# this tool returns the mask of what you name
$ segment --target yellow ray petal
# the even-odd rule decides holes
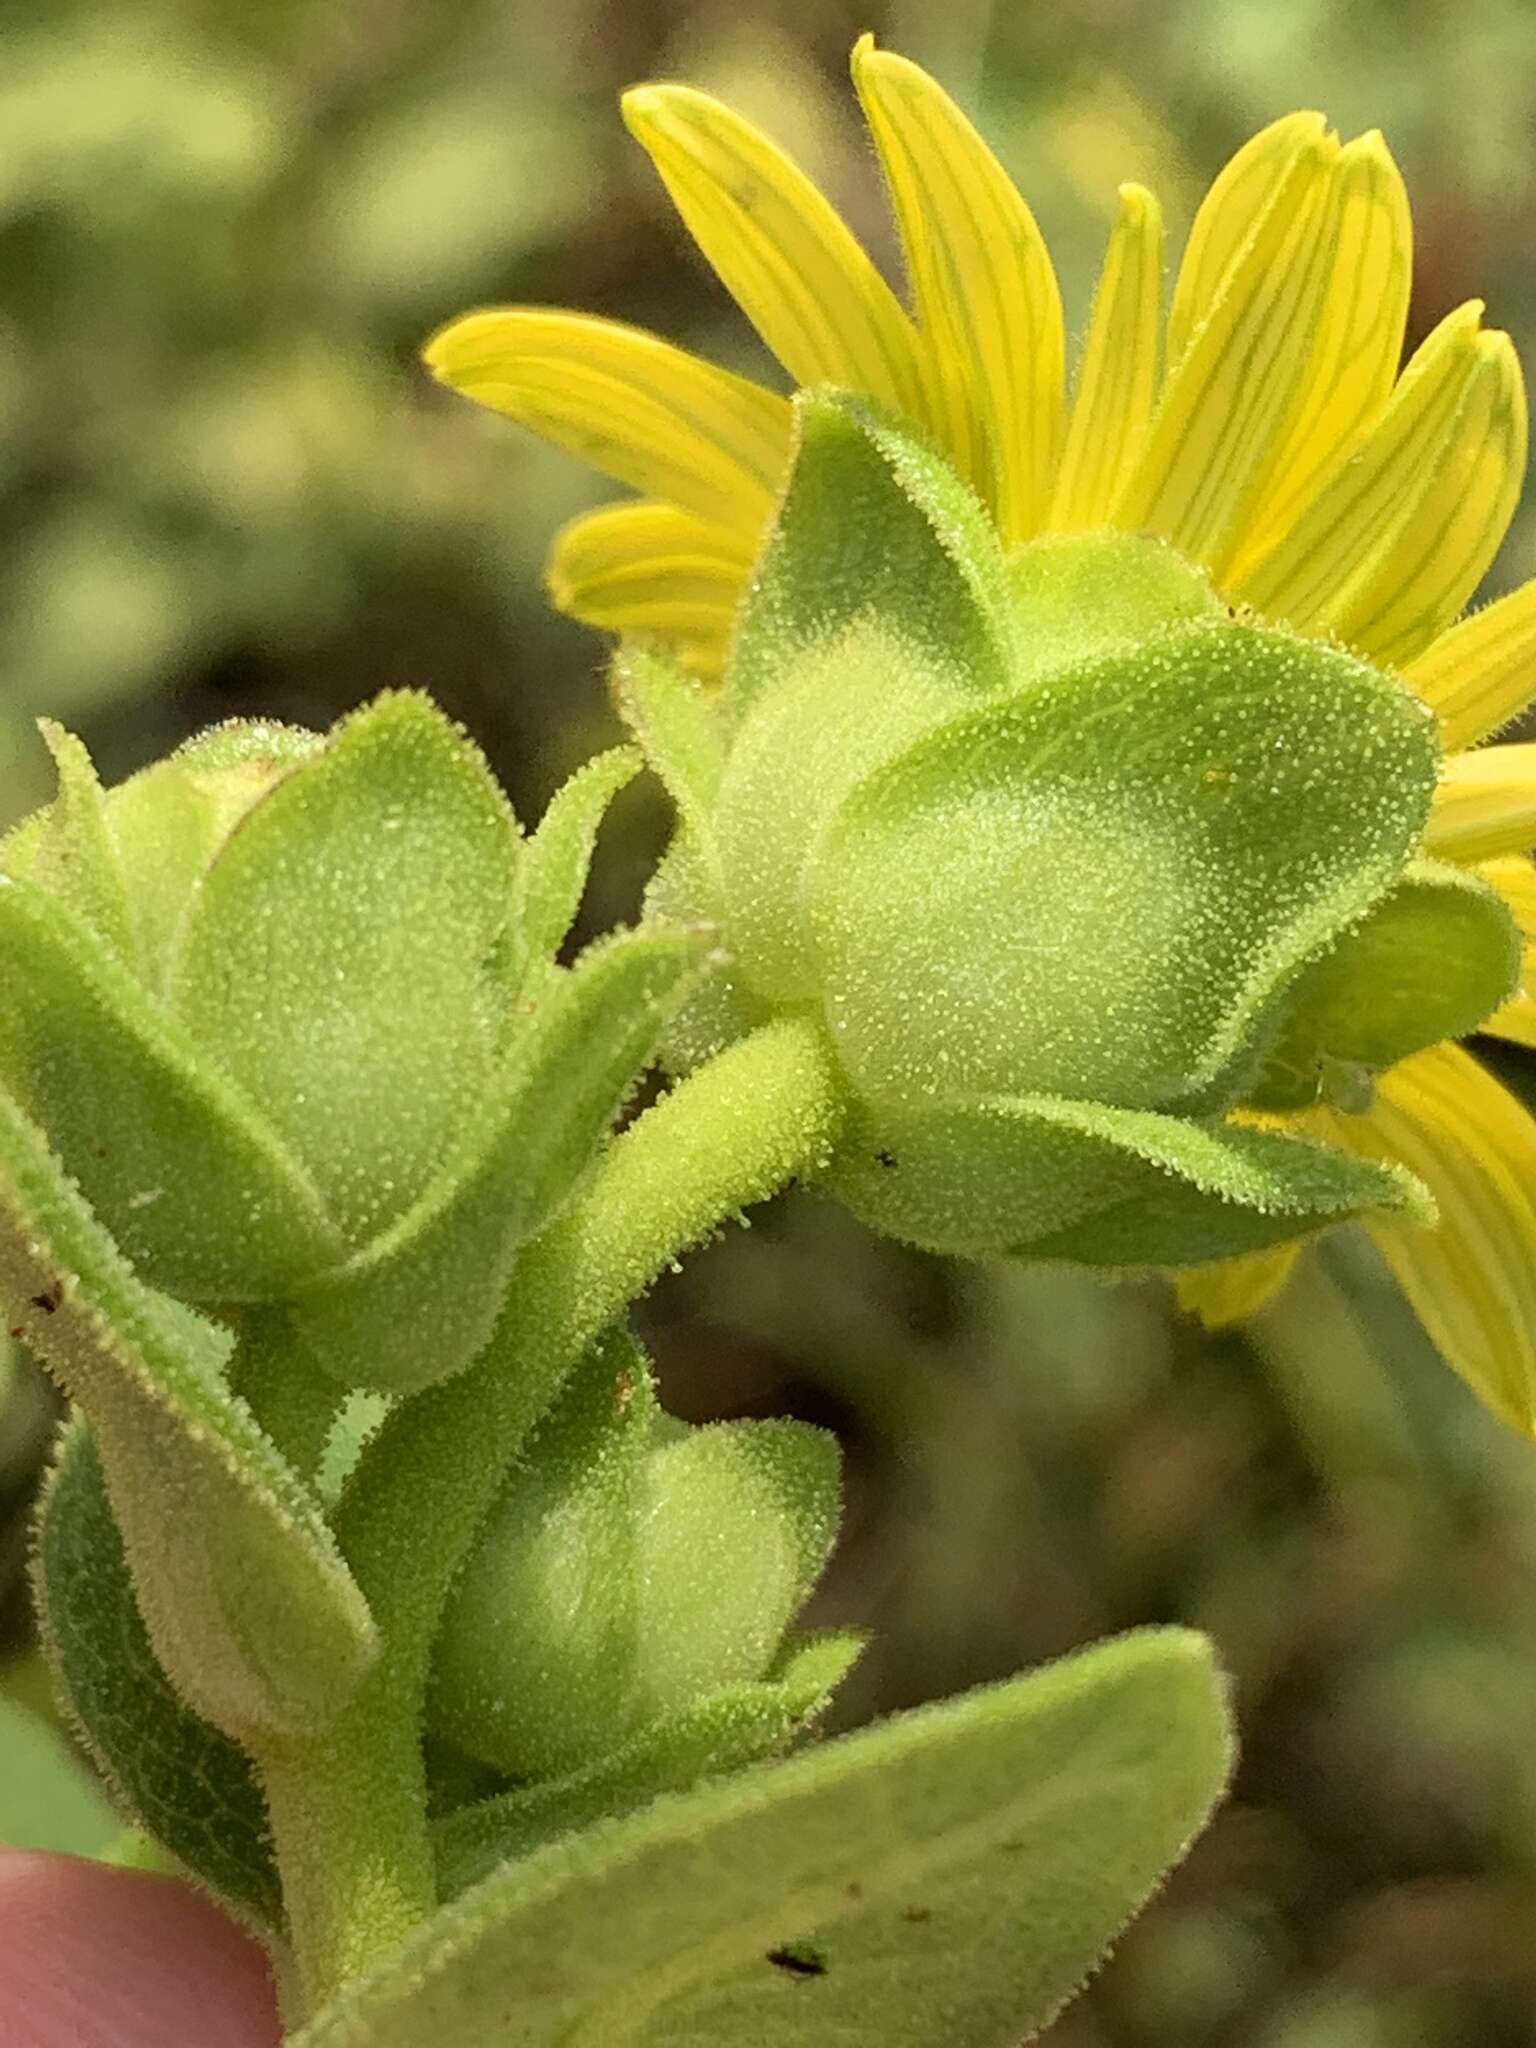
[[[1217,570],[1227,560],[1289,426],[1304,380],[1329,282],[1339,223],[1336,143],[1324,136],[1304,144],[1226,273],[1214,302],[1177,363],[1172,362],[1142,452],[1113,515],[1116,525],[1165,537],[1185,555]]]
[[[853,52],[853,78],[879,152],[903,243],[918,322],[933,352],[951,371],[943,385],[957,395],[946,439],[978,490],[995,512],[1005,545],[1029,539],[1043,524],[1059,452],[1063,411],[1064,341],[1061,302],[1053,265],[1034,217],[1004,170],[960,110],[927,73],[901,57],[877,49],[866,34]]]
[[[750,551],[731,530],[666,505],[643,503],[615,506],[577,517],[556,534],[545,569],[549,590],[557,607],[608,632],[659,636],[673,642],[723,639],[728,633],[752,564]]]
[[[1150,191],[1129,183],[1120,187],[1120,210],[1110,236],[1077,375],[1073,404],[1049,522],[1051,531],[1072,532],[1103,525],[1138,449],[1155,405],[1159,364],[1163,232],[1160,206]]]
[[[514,419],[633,488],[670,500],[751,537],[769,515],[789,458],[790,410],[786,400],[633,327],[612,321],[552,310],[516,307],[469,314],[440,331],[425,350],[425,361],[441,382]]]
[[[927,416],[916,334],[895,296],[830,204],[797,167],[757,128],[707,94],[678,85],[644,85],[625,93],[622,104],[626,125],[649,153],[689,231],[762,338],[800,387],[830,382],[871,395],[920,422]]]
[[[1480,331],[1481,303],[1471,302],[1449,315],[1417,351],[1378,421],[1359,448],[1277,546],[1230,587],[1236,596],[1268,615],[1312,631],[1332,631],[1380,661],[1409,661],[1450,621],[1475,586],[1503,534],[1524,464],[1525,422],[1523,388],[1508,337]]]
[[[1527,452],[1527,415],[1523,376],[1509,336],[1495,330],[1480,337],[1478,368],[1436,468],[1427,473],[1411,514],[1358,590],[1326,610],[1324,622],[1336,635],[1383,665],[1400,666],[1425,649],[1456,618],[1483,579],[1508,529],[1523,484]]]
[[[1178,1302],[1186,1312],[1197,1314],[1207,1329],[1219,1329],[1252,1316],[1274,1299],[1289,1279],[1302,1246],[1295,1243],[1183,1270],[1175,1277]]]
[[[1498,745],[1452,756],[1443,763],[1426,834],[1426,848],[1440,858],[1468,864],[1536,845],[1536,742]]]
[[[1521,985],[1510,999],[1481,1026],[1482,1031],[1525,1045],[1536,1047],[1536,863],[1522,856],[1509,856],[1480,863],[1476,872],[1500,893],[1514,917],[1523,939]]]
[[[1388,400],[1400,364],[1411,282],[1412,234],[1407,194],[1399,171],[1381,135],[1374,131],[1345,146],[1338,163],[1339,223],[1337,244],[1303,388],[1291,424],[1249,518],[1231,573],[1235,576],[1274,545],[1314,497],[1321,481],[1343,467]]]
[[[1427,1330],[1450,1363],[1497,1414],[1528,1435],[1536,1428],[1536,1120],[1460,1047],[1445,1045],[1412,1056],[1380,1079],[1376,1106],[1366,1118],[1339,1119],[1339,1137],[1359,1152],[1404,1163],[1426,1183],[1440,1211],[1435,1228],[1373,1218],[1366,1224]]]
[[[1255,135],[1236,152],[1212,183],[1196,215],[1178,273],[1167,328],[1167,358],[1171,367],[1183,354],[1199,325],[1209,316],[1232,269],[1279,190],[1286,185],[1299,158],[1317,144],[1327,131],[1323,115],[1305,110],[1281,118]]]
[[[1536,698],[1536,583],[1535,579],[1450,628],[1403,670],[1412,690],[1437,711],[1446,750],[1453,751],[1475,744],[1517,716]]]

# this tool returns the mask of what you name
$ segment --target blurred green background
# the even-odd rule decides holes
[[[424,684],[474,731],[530,817],[573,763],[614,736],[596,639],[544,608],[540,556],[555,525],[606,492],[580,469],[431,387],[415,357],[432,326],[473,304],[520,298],[633,318],[737,367],[764,368],[752,338],[695,258],[614,107],[622,84],[667,72],[720,92],[775,130],[888,261],[892,237],[846,83],[846,51],[862,28],[931,67],[978,118],[1042,216],[1079,327],[1118,181],[1154,183],[1177,231],[1229,149],[1278,112],[1315,104],[1347,131],[1382,125],[1409,176],[1419,241],[1412,335],[1472,294],[1536,361],[1536,11],[1527,0],[1054,0],[755,1],[667,0],[180,0],[0,1],[0,811],[14,817],[47,793],[36,715],[65,719],[117,778],[211,719],[260,712],[320,726],[386,684]],[[1085,1999],[1049,2035],[1054,2048],[1517,2048],[1536,2043],[1536,1453],[1487,1420],[1445,1371],[1365,1251],[1343,1239],[1312,1259],[1284,1304],[1241,1338],[1205,1339],[1153,1288],[1111,1290],[1062,1272],[954,1268],[879,1246],[830,1209],[800,1198],[698,1257],[643,1310],[673,1403],[688,1415],[793,1411],[838,1427],[849,1455],[848,1524],[819,1611],[878,1631],[843,1706],[846,1720],[954,1690],[1135,1622],[1179,1618],[1213,1630],[1235,1679],[1246,1747],[1233,1802]],[[0,1359],[0,1688],[39,1708],[25,1609],[25,1506],[51,1427],[50,1401],[24,1359]],[[37,1725],[0,1706],[0,1833],[92,1845],[107,1825],[90,1807],[38,1814]],[[654,798],[634,790],[607,836],[592,922],[629,914],[663,828]],[[1528,501],[1494,576],[1498,588],[1536,571],[1536,521]]]

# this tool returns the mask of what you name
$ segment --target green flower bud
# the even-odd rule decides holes
[[[859,400],[816,395],[800,402],[800,452],[716,702],[638,649],[621,668],[621,700],[642,746],[677,798],[680,832],[651,898],[654,911],[718,921],[729,962],[692,1000],[670,1043],[680,1068],[786,1009],[819,1021],[847,1086],[852,1116],[830,1183],[876,1226],[942,1251],[1035,1253],[1161,1264],[1238,1254],[1367,1207],[1425,1205],[1409,1178],[1231,1112],[1287,1106],[1364,1083],[1372,1070],[1485,1016],[1511,987],[1517,955],[1509,916],[1478,884],[1409,867],[1420,842],[1438,767],[1433,718],[1398,682],[1340,649],[1232,615],[1200,573],[1159,543],[1120,533],[1047,539],[1006,559],[978,503],[937,457]]]
[[[554,1778],[622,1752],[648,1730],[651,1746],[716,1696],[766,1677],[778,1667],[785,1634],[827,1560],[837,1523],[838,1465],[835,1440],[810,1426],[776,1420],[685,1426],[661,1412],[644,1358],[628,1338],[617,1334],[595,1349],[538,1431],[481,1536],[436,1639],[433,1719],[438,1730],[468,1754],[517,1778]]]
[[[9,1000],[0,1030],[0,1077],[147,1281],[191,1302],[284,1304],[293,1341],[344,1382],[394,1389],[424,1384],[462,1366],[488,1335],[514,1248],[566,1198],[652,1045],[696,943],[681,933],[628,934],[593,949],[570,971],[552,961],[575,912],[598,819],[634,761],[623,752],[594,763],[567,788],[528,843],[476,749],[421,696],[397,693],[346,719],[326,738],[259,723],[223,727],[107,792],[78,741],[50,729],[61,784],[56,802],[18,828],[0,850],[0,945]]]

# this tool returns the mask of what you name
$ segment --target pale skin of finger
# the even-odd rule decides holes
[[[0,2041],[7,2048],[276,2048],[281,2038],[271,1977],[262,1950],[209,1902],[178,1881],[51,1854],[0,1850]]]

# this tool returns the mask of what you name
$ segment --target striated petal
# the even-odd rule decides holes
[[[1385,406],[1399,370],[1411,283],[1412,237],[1408,200],[1400,173],[1380,133],[1373,131],[1343,148],[1336,173],[1339,202],[1337,243],[1312,346],[1311,359],[1288,433],[1276,452],[1269,476],[1250,515],[1230,574],[1241,575],[1243,563],[1257,560],[1288,531],[1316,494],[1321,482],[1342,468]]]
[[[608,632],[657,636],[673,642],[725,638],[750,573],[751,553],[730,529],[662,504],[644,502],[616,506],[578,517],[563,528],[552,543],[546,571],[550,594],[558,608]]]
[[[1514,994],[1480,1027],[1484,1032],[1536,1048],[1536,863],[1522,856],[1509,856],[1482,862],[1476,870],[1483,880],[1498,891],[1514,918],[1523,939],[1521,984]]]
[[[1120,186],[1120,207],[1095,293],[1091,319],[1079,367],[1065,446],[1048,525],[1053,531],[1074,532],[1103,525],[1144,436],[1155,403],[1159,368],[1163,238],[1161,210],[1153,194],[1138,185]]]
[[[1506,533],[1523,485],[1527,453],[1527,411],[1522,373],[1509,336],[1497,330],[1480,336],[1477,370],[1437,465],[1425,478],[1412,512],[1361,587],[1327,612],[1326,624],[1341,638],[1383,665],[1401,665],[1426,648],[1459,614],[1486,574]]]
[[[790,456],[790,408],[786,400],[634,327],[594,317],[536,308],[515,307],[466,315],[438,333],[425,351],[426,363],[442,382],[526,426],[633,488],[672,500],[708,519],[721,521],[750,540],[769,515]]]
[[[1449,1362],[1497,1414],[1527,1435],[1536,1430],[1536,1119],[1459,1046],[1442,1045],[1408,1059],[1379,1079],[1377,1104],[1367,1117],[1336,1119],[1339,1139],[1367,1155],[1402,1162],[1427,1184],[1439,1211],[1439,1225],[1430,1228],[1374,1217],[1366,1225],[1430,1335]]]
[[[1231,586],[1234,595],[1266,614],[1310,631],[1330,631],[1379,661],[1402,663],[1421,651],[1461,608],[1501,540],[1525,464],[1525,406],[1519,370],[1506,336],[1480,330],[1481,304],[1473,301],[1451,313],[1417,351],[1373,430],[1281,542]]]
[[[1443,763],[1426,834],[1426,848],[1439,858],[1468,863],[1519,851],[1536,844],[1536,743],[1517,743],[1457,754]]]
[[[1326,135],[1304,143],[1228,268],[1211,305],[1179,359],[1170,366],[1142,454],[1113,513],[1116,525],[1164,537],[1188,557],[1217,570],[1226,562],[1290,425],[1301,392],[1328,289],[1339,229],[1338,144]]]
[[[952,100],[926,72],[899,56],[877,50],[867,34],[853,52],[853,77],[881,159],[903,243],[918,323],[935,356],[947,419],[945,442],[995,514],[1005,546],[1026,540],[1043,525],[1061,441],[1065,346],[1060,296],[1051,259],[1034,217],[1003,168]]]
[[[1179,270],[1168,321],[1166,355],[1171,366],[1183,355],[1198,327],[1209,317],[1233,268],[1277,194],[1288,185],[1299,159],[1323,140],[1327,122],[1318,111],[1302,111],[1281,118],[1254,136],[1235,153],[1214,181],[1196,215]]]
[[[1536,583],[1535,579],[1450,628],[1404,669],[1405,678],[1417,694],[1437,712],[1446,749],[1453,752],[1482,740],[1524,711],[1536,696]]]
[[[870,395],[920,423],[928,417],[916,332],[897,299],[831,205],[797,167],[758,129],[709,95],[677,85],[645,85],[626,92],[621,103],[627,126],[651,157],[689,231],[758,332],[799,387],[830,383]]]
[[[1203,1266],[1187,1268],[1177,1274],[1175,1283],[1178,1303],[1187,1312],[1197,1315],[1208,1330],[1221,1328],[1252,1316],[1274,1299],[1286,1284],[1303,1247],[1296,1242]]]

